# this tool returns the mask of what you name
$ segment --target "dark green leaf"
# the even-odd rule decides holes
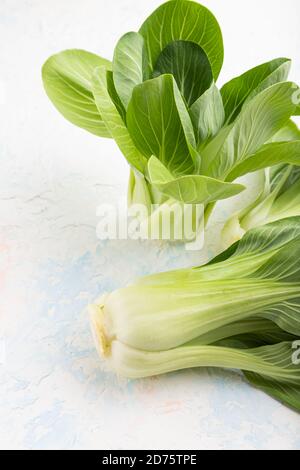
[[[124,122],[126,122],[126,112],[121,100],[116,91],[113,78],[113,74],[111,71],[107,71],[106,77],[107,79],[107,89],[109,93],[109,95]]]
[[[266,360],[282,370],[283,381],[280,377],[273,377],[248,371],[243,372],[250,383],[286,405],[300,412],[300,366],[292,363],[293,347],[293,342],[288,342],[286,343],[281,343],[276,345],[259,348],[255,351],[255,355]]]
[[[163,4],[148,17],[142,26],[140,30],[141,35],[145,38],[146,45],[152,71],[160,54],[171,42],[179,40],[190,41],[202,47],[206,54],[211,64],[215,81],[217,79],[222,66],[224,53],[222,35],[220,28],[215,18],[209,10],[203,6],[195,2],[187,0],[172,0]]]
[[[213,76],[211,66],[206,54],[201,47],[194,43],[187,41],[174,41],[163,50],[159,56],[154,69],[154,77],[165,74],[172,74],[175,79],[181,93],[184,97],[188,106],[191,106],[210,86],[213,80]]]

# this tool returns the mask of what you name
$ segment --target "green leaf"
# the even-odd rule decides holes
[[[168,183],[174,180],[175,179],[171,172],[169,171],[159,159],[154,156],[152,156],[148,161],[148,162],[147,166],[148,176],[151,182],[153,182],[157,185],[162,185],[166,183]]]
[[[232,122],[240,112],[243,105],[247,99],[251,99],[263,90],[279,82],[285,81],[287,79],[291,65],[291,60],[284,58],[279,58],[263,64],[252,69],[227,83],[222,87],[221,92],[223,99],[227,123]]]
[[[190,109],[190,114],[194,127],[198,142],[202,142],[215,136],[221,129],[224,123],[225,115],[221,94],[215,84],[211,84],[213,85],[201,96],[193,104]]]
[[[148,79],[150,74],[147,54],[144,42],[144,38],[138,33],[133,32],[129,32],[122,37],[117,44],[115,49],[113,63],[113,76],[116,90],[125,108],[127,109],[134,87],[139,84]]]
[[[254,227],[276,221],[282,218],[300,215],[300,205],[299,190],[296,183],[300,175],[300,167],[284,163],[286,156],[282,155],[282,161],[266,170],[261,170],[260,175],[264,175],[263,189],[257,198],[253,202],[231,217],[225,225],[223,229],[223,238],[225,245],[231,240],[240,239],[242,233]],[[281,150],[286,149],[289,156],[289,146],[284,146],[288,143],[292,143],[291,150],[297,152],[298,143],[294,141],[300,141],[300,132],[294,122],[289,120],[287,124],[281,128],[269,142],[284,144],[274,148]],[[262,151],[273,148],[266,145],[259,150],[256,160],[264,163],[264,156]],[[243,162],[235,169],[228,179],[233,181],[239,173],[239,169],[243,169]],[[253,162],[247,158],[244,164],[254,167],[255,159]],[[271,164],[268,155],[266,164]],[[292,157],[297,159],[297,153]],[[277,157],[275,153],[274,157],[276,162]],[[277,163],[281,159],[280,154]]]
[[[299,260],[300,254],[300,216],[287,218],[255,228],[246,233],[242,239],[236,244],[232,253],[228,251],[227,259],[221,259],[199,270],[199,274],[203,273],[201,278],[206,279],[208,274],[214,279],[240,279],[247,279],[259,284],[264,283],[264,296],[257,305],[257,313],[259,317],[271,320],[284,330],[292,334],[300,336],[300,268]],[[269,292],[272,297],[272,301],[264,302]]]
[[[286,405],[300,412],[300,369],[298,364],[298,366],[292,363],[292,356],[294,351],[292,342],[287,342],[285,343],[281,343],[271,346],[262,347],[252,351],[255,355],[270,363],[274,366],[282,369],[282,377],[284,375],[284,379],[256,373],[249,371],[244,371],[244,375],[250,383]]]
[[[233,124],[222,127],[220,131],[209,141],[204,146],[201,150],[201,154],[202,160],[204,164],[204,168],[208,167],[209,163],[213,161],[216,157],[222,148],[233,128]]]
[[[197,175],[191,175],[175,178],[171,174],[156,157],[152,156],[148,163],[148,173],[151,184],[157,186],[160,191],[167,196],[185,204],[204,204],[231,197],[246,189],[243,185],[226,183],[208,177]]]
[[[227,248],[227,249],[216,256],[211,260],[207,263],[207,267],[208,266],[215,264],[220,263],[227,260],[228,259],[232,256],[233,256],[239,246],[240,240],[238,240]]]
[[[82,50],[73,49],[75,50],[67,50],[52,56],[47,60],[42,69],[42,76],[45,89],[49,98],[60,113],[68,120],[75,125],[101,137],[111,137],[109,131],[104,123],[95,103],[93,95],[91,82],[94,69],[99,66],[103,66],[107,70],[111,68],[111,63],[107,60],[89,52]]]
[[[255,254],[272,253],[276,254],[281,249],[285,249],[287,245],[295,241],[300,241],[300,217],[291,218],[278,221],[272,224],[270,224],[253,229],[244,235],[244,237],[240,240],[236,249],[231,258],[236,258],[246,254]],[[247,276],[252,276],[252,275],[249,269]],[[266,260],[262,259],[259,262],[263,261],[265,263]],[[273,273],[270,271],[271,278]]]
[[[269,142],[284,142],[296,140],[300,140],[300,130],[299,130],[297,125],[291,120],[289,120],[287,124],[282,127],[270,140]]]
[[[126,111],[120,98],[115,88],[113,77],[113,73],[109,70],[106,74],[107,84],[107,90],[109,94],[110,97],[123,120],[125,124],[126,122]]]
[[[172,182],[158,185],[158,186],[162,193],[180,202],[187,204],[206,204],[229,198],[235,196],[245,189],[244,185],[223,182],[215,179],[199,175],[187,175],[176,179]]]
[[[202,159],[202,173],[209,176],[226,178],[236,165],[240,163],[249,156],[257,152],[262,145],[266,142],[284,126],[293,112],[295,107],[292,100],[295,84],[288,82],[273,85],[256,96],[245,105],[230,131],[222,146],[216,155],[209,155]]]
[[[294,167],[285,167],[285,173],[282,178],[278,182],[276,186],[274,181],[273,184],[274,188],[271,194],[275,194],[274,201],[269,211],[267,220],[274,221],[285,217],[300,216],[300,167]]]
[[[226,179],[228,181],[233,181],[237,178],[249,173],[283,163],[286,163],[296,165],[300,165],[300,139],[299,141],[283,142],[272,143],[264,145],[258,152],[250,156],[239,164],[231,171]]]
[[[297,253],[300,248],[300,217],[290,217],[265,225],[260,226],[252,229],[247,232],[240,241],[236,243],[221,255],[212,260],[206,268],[199,268],[206,277],[206,271],[212,270],[215,280],[218,276],[218,271],[223,279],[240,279],[244,278],[259,279],[283,280],[285,282],[289,282],[289,271],[284,269],[278,262],[279,258],[286,256],[286,261],[290,261],[289,269],[296,277],[295,281],[300,282],[300,265],[294,270],[298,262]],[[297,248],[294,252],[291,248],[294,243]],[[224,271],[224,266],[227,266],[226,271]],[[286,286],[286,292],[288,292],[288,287]],[[298,319],[300,324],[300,316]],[[289,263],[284,262],[285,265]]]
[[[188,106],[191,106],[210,86],[213,80],[213,76],[211,66],[206,54],[202,48],[193,42],[185,41],[174,41],[167,46],[160,54],[155,66],[153,76],[156,77],[165,74],[172,74],[175,79],[179,89],[182,95],[185,99]]]
[[[296,216],[300,216],[300,167],[286,164],[282,164],[270,168],[265,184],[265,192],[264,197],[257,201],[257,203],[247,208],[240,214],[239,223],[243,230],[248,230],[254,227],[272,222],[289,217]]]
[[[139,32],[145,39],[152,72],[160,54],[168,45],[174,41],[180,40],[189,41],[199,45],[205,52],[210,62],[215,80],[217,79],[222,66],[224,53],[222,35],[220,28],[216,19],[208,9],[198,3],[186,0],[172,0],[163,4],[148,17],[142,26]]]
[[[294,116],[300,116],[300,104],[298,104],[294,113]]]
[[[271,171],[270,173],[271,187],[274,192],[279,185],[279,190],[277,193],[278,197],[287,191],[295,185],[300,179],[300,167],[298,166],[283,165],[275,168],[273,172]]]
[[[243,276],[239,273],[241,277],[278,281],[284,286],[282,301],[279,301],[273,309],[270,305],[265,311],[261,308],[261,316],[273,321],[284,330],[294,334],[300,334],[300,299],[299,290],[296,289],[300,280],[300,266],[299,262],[300,250],[300,227],[299,225],[300,217],[290,217],[250,230],[243,238],[240,242],[235,252],[231,257],[231,261],[240,262],[241,264],[238,269],[242,268],[243,260],[248,256],[248,273],[245,272]],[[287,293],[291,290],[290,300],[288,302],[283,298]],[[252,267],[249,261],[249,254],[255,255]],[[257,254],[264,255],[258,257]]]
[[[280,218],[296,216],[300,216],[300,181],[298,180],[288,189],[276,199],[269,213],[268,220],[273,221],[280,219]]]
[[[185,103],[180,92],[176,83],[173,77],[173,84],[174,98],[181,123],[185,137],[188,148],[194,164],[194,173],[199,173],[201,165],[201,157],[196,148],[196,140],[192,122],[188,111]]]
[[[168,169],[176,174],[185,174],[192,173],[194,169],[194,155],[191,156],[191,149],[196,147],[192,124],[177,87],[176,83],[171,75],[163,75],[159,77],[145,82],[134,89],[132,97],[128,107],[127,116],[127,126],[131,136],[136,146],[148,159],[153,155],[157,156]]]
[[[92,81],[92,89],[96,104],[111,135],[115,140],[120,149],[129,163],[140,171],[143,172],[145,164],[145,159],[142,154],[138,151],[133,142],[126,127],[122,118],[119,113],[117,108],[111,98],[107,88],[107,70],[103,66],[95,69]]]
[[[288,339],[281,339],[290,336],[281,330],[276,331],[271,329],[270,332],[258,332],[254,334],[248,334],[226,339],[218,343],[218,346],[236,348],[244,348],[245,352],[255,359],[262,359],[269,370],[269,376],[266,369],[264,374],[251,371],[251,367],[247,370],[243,370],[245,377],[251,384],[288,406],[300,412],[300,367],[292,363],[293,347],[294,341],[300,339],[295,336]],[[276,376],[273,374],[277,371]],[[274,370],[272,375],[272,369]]]

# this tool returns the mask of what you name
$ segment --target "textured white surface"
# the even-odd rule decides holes
[[[0,145],[1,170],[0,179],[0,348],[5,341],[6,356],[0,365],[0,448],[28,449],[76,449],[87,448],[110,449],[144,448],[221,449],[300,448],[300,417],[245,383],[237,374],[220,371],[195,370],[131,383],[120,381],[102,368],[93,346],[83,306],[103,292],[125,284],[138,275],[178,266],[197,264],[212,255],[211,248],[200,254],[186,254],[182,247],[132,242],[98,242],[95,235],[95,207],[104,200],[116,200],[126,191],[127,165],[112,141],[99,139],[68,124],[50,104],[42,88],[40,70],[42,63],[50,54],[66,48],[83,48],[111,58],[114,44],[120,35],[129,30],[136,30],[144,18],[160,3],[156,0],[0,0],[0,104],[1,108]],[[291,78],[300,81],[299,24],[300,5],[298,0],[253,0],[246,2],[235,0],[203,0],[218,17],[224,32],[226,59],[220,82],[274,56],[288,56],[295,60]]]

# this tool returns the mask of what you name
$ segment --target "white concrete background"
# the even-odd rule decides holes
[[[100,139],[72,126],[59,115],[49,102],[43,90],[40,77],[41,65],[49,55],[67,48],[83,48],[111,58],[115,42],[124,32],[137,29],[147,15],[160,3],[156,0],[0,0],[0,100],[1,110],[0,135],[0,353],[0,448],[35,449],[128,449],[132,448],[177,449],[261,449],[300,449],[300,429],[299,416],[246,384],[237,374],[220,371],[197,370],[131,383],[119,381],[101,366],[93,346],[83,306],[102,292],[125,284],[137,275],[172,267],[201,263],[213,254],[214,247],[210,246],[203,253],[186,255],[182,247],[127,242],[99,243],[95,235],[95,207],[104,200],[116,200],[125,193],[128,169],[125,161],[112,141]],[[298,0],[202,0],[216,15],[223,29],[226,56],[219,84],[255,65],[279,56],[291,57],[294,62],[291,78],[300,81],[300,37],[299,28],[300,4]],[[223,214],[228,210],[223,205],[218,213]]]

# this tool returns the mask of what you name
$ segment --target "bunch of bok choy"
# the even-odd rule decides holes
[[[300,352],[294,349],[300,346],[300,217],[292,217],[250,230],[243,238],[205,266],[152,275],[139,280],[134,284],[106,295],[90,307],[92,328],[98,350],[117,374],[130,378],[140,378],[192,367],[206,366],[238,369],[242,370],[249,382],[291,407],[300,411]]]
[[[131,171],[128,194],[128,204],[142,204],[147,208],[145,220],[149,226],[158,220],[157,213],[163,212],[175,202],[194,205],[203,204],[207,219],[217,201],[231,197],[243,191],[244,186],[234,181],[241,176],[283,163],[295,165],[300,164],[300,141],[298,135],[281,141],[272,140],[288,125],[291,116],[299,113],[299,89],[294,83],[287,81],[291,60],[279,58],[263,64],[230,81],[220,89],[216,84],[223,62],[223,42],[220,28],[213,14],[203,6],[188,0],[172,0],[163,4],[148,17],[138,32],[130,32],[121,37],[115,48],[112,62],[84,50],[67,50],[50,57],[43,67],[42,75],[46,92],[58,110],[72,123],[100,137],[113,138],[130,165]]]

